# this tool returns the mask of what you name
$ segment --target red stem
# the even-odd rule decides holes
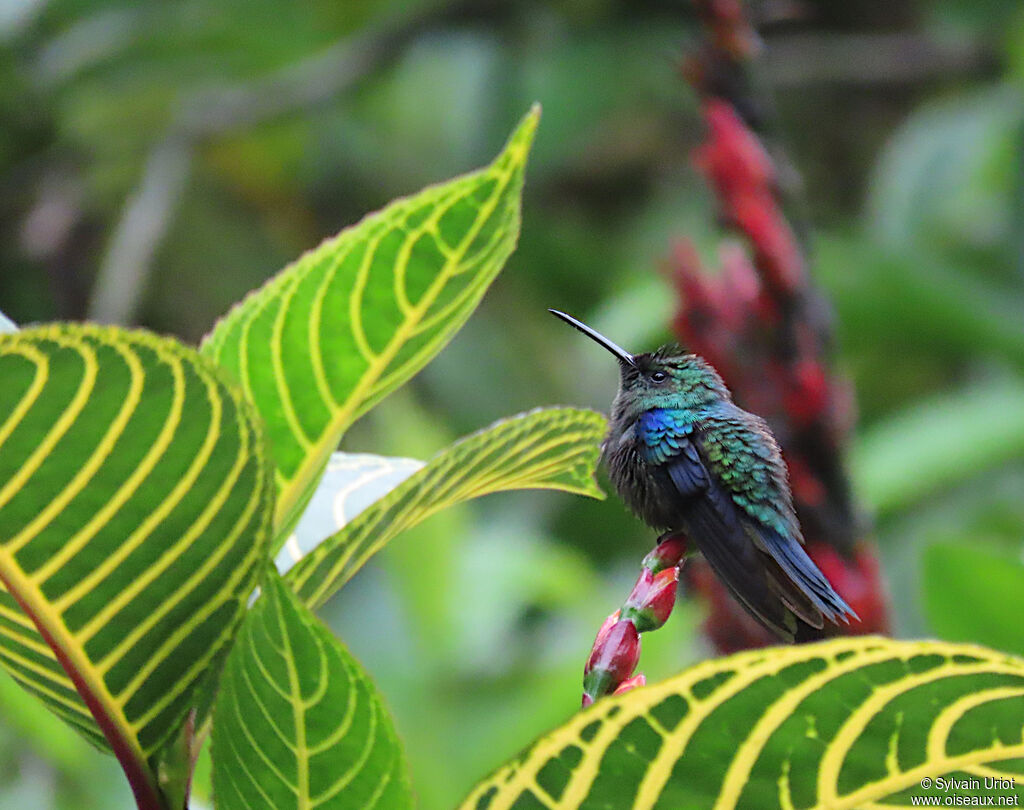
[[[134,755],[116,726],[81,675],[35,613],[22,598],[1,569],[0,579],[25,613],[32,621],[73,683],[110,745],[124,772],[133,793],[138,810],[168,810],[161,794],[153,779],[150,771]]]

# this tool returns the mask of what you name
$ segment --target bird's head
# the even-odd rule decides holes
[[[669,344],[649,353],[631,354],[607,338],[571,316],[555,310],[548,310],[604,347],[619,361],[620,384],[613,408],[613,418],[630,420],[645,411],[657,408],[675,408],[696,409],[723,399],[730,400],[730,394],[720,376],[702,357],[685,351],[677,345]]]

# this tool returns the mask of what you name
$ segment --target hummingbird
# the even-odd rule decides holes
[[[836,624],[858,618],[803,549],[803,538],[793,505],[786,466],[775,438],[764,419],[737,406],[718,372],[702,358],[671,344],[650,353],[632,354],[572,316],[556,310],[549,311],[608,350],[618,361],[620,378],[600,456],[622,501],[646,524],[669,535],[681,534],[694,543],[732,595],[756,620],[782,640],[790,642],[821,638],[825,620]]]

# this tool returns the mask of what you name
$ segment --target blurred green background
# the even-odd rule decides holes
[[[613,364],[546,314],[548,305],[582,316],[629,348],[644,349],[665,340],[673,300],[661,271],[675,237],[689,236],[713,265],[720,237],[713,200],[689,162],[701,134],[694,97],[677,72],[680,57],[698,34],[686,0],[478,2],[199,0],[1,0],[0,5],[0,308],[18,322],[86,318],[135,323],[196,342],[230,304],[317,241],[397,196],[486,163],[533,100],[545,109],[528,172],[521,244],[470,323],[425,371],[353,429],[343,448],[424,458],[455,438],[517,411],[555,402],[607,408],[616,382]],[[943,635],[1024,653],[1020,616],[1024,527],[1024,8],[1018,0],[771,1],[758,4],[766,49],[759,71],[777,106],[779,135],[803,177],[816,277],[833,301],[841,343],[837,363],[855,380],[861,420],[850,460],[864,508],[874,514],[899,636]],[[450,807],[481,776],[578,707],[581,669],[598,625],[625,597],[652,537],[615,499],[598,503],[547,492],[496,496],[440,515],[396,541],[324,610],[325,617],[376,678],[396,715],[423,810]],[[3,675],[0,679],[0,808],[130,807],[131,798],[114,760],[92,751]],[[655,680],[711,653],[699,634],[701,607],[687,600],[664,630],[645,638],[642,669]]]

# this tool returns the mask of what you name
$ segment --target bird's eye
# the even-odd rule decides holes
[[[650,380],[655,383],[659,383],[664,382],[667,378],[667,374],[663,371],[659,370],[653,372],[650,376]]]

